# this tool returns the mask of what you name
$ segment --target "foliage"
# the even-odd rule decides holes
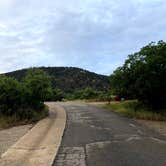
[[[91,89],[95,89],[97,91],[106,91],[109,89],[110,85],[109,78],[106,76],[101,75],[91,72],[82,69],[71,67],[42,67],[38,69],[40,69],[44,71],[50,75],[53,88],[58,89],[59,89],[65,94],[70,95],[74,92],[73,91],[85,89],[85,88],[90,87]],[[24,70],[13,71],[15,72],[8,73],[5,75],[13,77],[20,81],[21,80],[25,77],[27,70],[28,69],[22,69]]]
[[[122,97],[130,99],[135,98],[151,107],[156,108],[165,108],[166,106],[166,51],[166,43],[160,40],[157,44],[153,43],[151,43],[148,45],[142,48],[139,52],[129,55],[127,60],[126,60],[124,65],[116,70],[114,72],[110,77],[111,84],[113,92],[119,96]]]
[[[84,99],[91,99],[96,97],[98,93],[92,89],[90,88],[85,88],[82,92],[81,90],[82,94],[81,98]]]
[[[112,99],[112,94],[109,90],[108,92],[99,92],[97,97],[97,101],[109,101],[109,103]]]
[[[19,82],[14,79],[6,77],[7,76],[0,76],[0,114],[5,114],[3,115],[11,116],[14,112],[14,110],[18,110],[19,106],[21,105],[24,100],[24,98],[22,98],[23,94],[23,89],[19,83]]]
[[[112,97],[110,96],[112,96],[111,92],[107,91],[109,92],[101,91],[97,91],[93,89],[88,87],[89,88],[81,89],[83,90],[78,90],[74,91],[74,93],[72,95],[68,96],[68,99],[71,100],[79,100],[77,99],[84,100],[88,100],[103,101],[110,101]]]
[[[89,88],[81,89],[83,90],[78,90],[74,91],[74,92],[69,98],[73,100],[78,99],[93,99],[97,97],[98,96],[98,92],[88,87]]]
[[[28,90],[28,101],[31,106],[38,109],[43,103],[47,98],[47,97],[51,95],[52,91],[51,83],[51,79],[49,75],[45,72],[39,69],[33,69],[33,68],[29,70],[28,71],[24,80],[24,83],[26,87]]]
[[[46,115],[48,111],[47,112],[44,105],[44,101],[46,97],[51,91],[51,82],[49,76],[44,72],[40,70],[36,70],[33,69],[29,70],[24,81],[23,82],[19,82],[13,78],[8,77],[1,75],[0,78],[0,116],[6,117],[8,118],[5,119],[9,119],[8,117],[12,117],[10,119],[19,120],[30,120],[30,118],[33,122],[35,119],[41,119],[39,118],[43,116],[41,115]]]
[[[46,100],[49,101],[62,101],[64,97],[64,96],[63,92],[59,89],[52,89],[52,90],[51,94],[47,96]]]
[[[122,115],[127,117],[140,119],[151,120],[157,120],[155,121],[161,120],[165,121],[166,119],[166,115],[165,111],[161,110],[156,111],[149,108],[144,105],[136,100],[128,100],[130,101],[118,102],[112,102],[109,104],[103,105],[101,106],[112,111],[114,111]]]
[[[18,125],[22,125],[30,123],[35,122],[42,119],[48,115],[48,109],[46,106],[45,108],[39,111],[35,111],[31,109],[31,110],[24,109],[24,117],[20,118],[22,117],[17,113],[16,115],[16,113],[11,116],[4,116],[6,115],[0,116],[0,129],[6,128]]]

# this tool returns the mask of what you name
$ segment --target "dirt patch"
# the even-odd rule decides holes
[[[138,122],[143,124],[152,129],[153,129],[161,134],[166,136],[166,121],[157,121],[143,120],[137,120]]]
[[[27,131],[31,129],[33,125],[31,124],[27,125],[25,125],[14,127],[8,129],[0,130],[0,156],[11,146],[19,140],[19,138],[20,138],[27,133]]]

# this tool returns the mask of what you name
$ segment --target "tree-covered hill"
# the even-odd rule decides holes
[[[42,67],[38,68],[41,69],[45,71],[50,75],[52,79],[52,83],[53,87],[61,90],[66,93],[71,93],[76,90],[80,90],[89,87],[95,90],[104,91],[108,90],[110,87],[109,79],[107,76],[101,75],[78,68],[72,67]],[[23,70],[12,71],[14,72],[6,73],[5,75],[16,78],[16,79],[20,81],[22,79],[23,79],[26,73],[27,69],[21,69]]]

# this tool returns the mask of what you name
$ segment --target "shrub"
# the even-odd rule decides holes
[[[22,105],[24,100],[23,93],[23,88],[19,82],[12,78],[9,78],[5,76],[0,76],[0,113],[4,115],[10,116],[14,114],[16,109],[17,111],[18,109],[19,108],[21,104]]]
[[[51,95],[52,91],[51,83],[51,79],[49,75],[45,72],[39,69],[33,69],[33,68],[29,70],[28,71],[24,80],[24,83],[27,89],[28,89],[28,94],[27,92],[28,98],[27,96],[29,105],[32,107],[36,109],[42,109],[44,102],[47,98],[47,97]]]
[[[8,117],[12,117],[12,119],[19,120],[28,120],[39,119],[44,116],[47,112],[45,108],[44,101],[48,95],[52,92],[51,85],[50,77],[44,72],[40,70],[36,70],[32,69],[28,71],[26,78],[22,82],[18,82],[18,81],[12,78],[1,75],[0,78],[0,115],[3,116]]]
[[[90,88],[86,88],[82,90],[77,90],[68,98],[73,99],[97,99],[97,98],[99,94],[100,93]]]
[[[98,92],[97,100],[100,101],[109,101],[109,103],[112,99],[112,93],[110,92],[105,92],[102,91]]]

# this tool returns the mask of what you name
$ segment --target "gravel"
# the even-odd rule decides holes
[[[28,132],[28,130],[30,130],[31,129],[33,125],[31,124],[27,125],[25,125],[14,127],[8,129],[0,130],[0,156],[11,146],[16,143],[19,139],[20,138]]]

